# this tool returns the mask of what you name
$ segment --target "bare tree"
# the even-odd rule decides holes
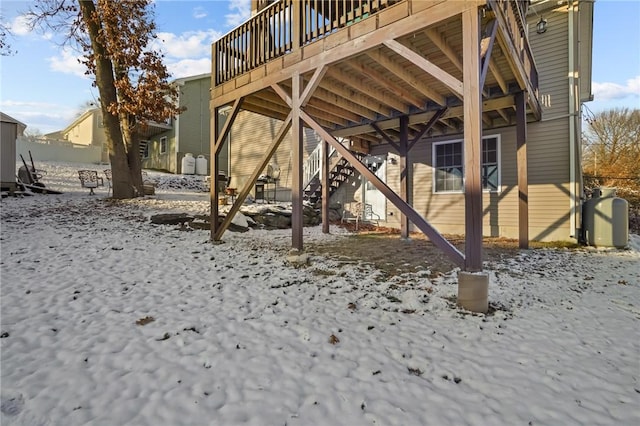
[[[87,68],[87,74],[95,76],[94,84],[98,89],[113,178],[113,198],[124,199],[143,195],[139,147],[141,135],[152,122],[162,122],[180,113],[177,103],[178,90],[169,83],[169,75],[160,53],[150,49],[151,42],[156,38],[153,17],[153,0],[141,0],[115,1],[109,0],[38,0],[27,15],[34,27],[47,28],[64,37],[63,43],[77,45],[83,52],[82,62]]]
[[[11,28],[9,24],[4,21],[4,17],[0,14],[0,56],[9,56],[15,53],[12,49],[10,44],[8,40],[7,41],[8,37],[12,35]]]
[[[631,204],[640,209],[640,109],[621,108],[603,111],[594,115],[587,120],[588,126],[584,135],[583,168],[587,186],[609,186],[618,188],[618,195],[628,199]]]

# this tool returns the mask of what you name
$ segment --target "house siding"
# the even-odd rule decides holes
[[[569,173],[569,128],[571,119],[569,115],[568,46],[568,19],[566,10],[549,11],[545,16],[548,22],[547,31],[538,35],[533,28],[530,32],[529,38],[539,72],[539,87],[540,97],[543,101],[542,120],[528,125],[529,215],[529,230],[530,238],[536,240],[570,240],[573,233],[570,226]]]
[[[182,160],[188,152],[196,158],[201,155],[207,159],[207,167],[206,174],[210,174],[210,139],[211,141],[209,103],[211,80],[209,74],[182,79],[176,81],[179,86],[179,106],[187,108],[172,121],[172,128],[164,132],[149,138],[149,157],[142,160],[143,168],[163,170],[173,173],[182,173]],[[166,153],[160,153],[160,140],[163,136],[167,138],[167,149]],[[218,155],[221,162],[226,165],[228,160],[226,148]],[[219,168],[226,171],[226,166]]]
[[[185,82],[184,86],[181,87],[180,104],[182,107],[186,107],[186,112],[180,115],[180,122],[178,128],[178,134],[177,145],[174,152],[178,154],[173,161],[175,161],[179,172],[181,172],[181,165],[182,159],[186,153],[192,153],[195,158],[202,154],[207,160],[207,174],[209,174],[210,156],[210,114],[209,109],[210,77]]]
[[[569,182],[569,165],[568,66],[568,24],[567,13],[559,11],[548,15],[548,32],[539,35],[533,29],[530,39],[539,72],[540,98],[543,104],[542,121],[528,123],[527,133],[529,196],[529,235],[531,240],[573,240],[570,221]],[[463,234],[465,218],[464,195],[460,193],[434,193],[433,188],[432,148],[434,143],[462,139],[463,135],[459,134],[443,138],[425,139],[416,144],[409,155],[408,161],[413,173],[414,185],[412,192],[413,208],[442,233]],[[516,150],[516,128],[512,126],[500,129],[484,130],[484,136],[499,135],[501,150],[500,166],[501,174],[501,190],[497,192],[483,192],[483,235],[518,238],[518,200]],[[400,192],[400,170],[397,162],[387,166],[387,185],[396,192]],[[400,227],[400,212],[393,204],[387,203],[387,226]],[[384,148],[373,149],[372,154],[382,154]]]
[[[231,186],[239,189],[243,187],[256,167],[262,159],[267,148],[273,140],[282,125],[281,121],[246,111],[241,111],[238,115],[230,132],[229,145],[229,155],[231,159]],[[291,131],[289,131],[270,160],[270,164],[277,164],[281,170],[280,181],[278,182],[276,200],[281,201],[291,201],[292,175],[291,171],[292,155]],[[303,160],[305,160],[321,140],[311,129],[304,128],[304,137]],[[254,197],[256,191],[252,190],[252,194]]]

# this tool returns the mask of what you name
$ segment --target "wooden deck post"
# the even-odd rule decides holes
[[[219,233],[219,224],[218,195],[219,188],[218,175],[219,169],[218,160],[218,156],[226,138],[229,134],[234,121],[241,108],[244,98],[240,97],[235,101],[221,129],[220,126],[221,122],[219,114],[220,112],[220,107],[211,108],[212,120],[210,120],[211,124],[211,149],[210,154],[211,158],[210,195],[211,210],[210,219],[211,241],[217,241]]]
[[[322,233],[329,233],[329,199],[330,195],[329,190],[329,154],[328,156],[329,148],[328,144],[323,138],[321,152],[321,180],[322,202]]]
[[[527,155],[527,131],[526,108],[526,97],[524,91],[515,94],[516,113],[517,157],[516,155],[518,191],[519,247],[523,249],[528,249],[529,236],[528,233],[529,220],[528,215],[528,178]]]
[[[211,141],[210,146],[210,160],[211,162],[210,169],[210,238],[213,242],[216,233],[218,229],[219,213],[218,199],[219,189],[218,175],[219,171],[218,153],[216,149],[216,143],[220,125],[219,108],[213,108],[211,114],[213,119],[210,122],[210,137]]]
[[[482,270],[482,247],[483,225],[481,163],[482,151],[482,112],[480,78],[480,19],[477,7],[472,5],[462,13],[463,37],[463,55],[464,67],[463,71],[464,115],[464,147],[465,233],[465,271],[475,272]]]
[[[412,182],[412,174],[408,162],[408,155],[409,151],[408,144],[408,116],[400,116],[400,139],[399,143],[400,159],[400,195],[403,201],[410,205],[412,205],[410,190],[410,186]],[[401,238],[405,239],[409,238],[409,221],[407,215],[401,212]]]
[[[292,156],[292,218],[292,248],[301,251],[303,250],[303,178],[303,129],[301,119],[301,96],[303,88],[303,80],[301,75],[296,72],[292,78],[292,91],[291,95],[292,105],[292,119],[291,134]]]

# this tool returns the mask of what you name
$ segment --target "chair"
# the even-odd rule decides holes
[[[98,176],[98,172],[95,170],[78,170],[78,174],[82,187],[90,189],[90,195],[95,195],[94,189],[100,186],[104,186],[104,180]]]
[[[379,222],[381,218],[379,215],[374,212],[373,213],[372,205],[370,204],[365,204],[364,207],[364,213],[363,220],[366,221],[377,224],[375,225],[379,227]]]
[[[355,229],[357,232],[358,228],[359,222],[362,218],[362,203],[358,202],[349,207],[351,209],[343,209],[343,213],[341,219],[341,223],[347,222],[351,222],[351,221],[355,222]]]

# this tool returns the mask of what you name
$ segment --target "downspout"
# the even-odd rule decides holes
[[[179,135],[180,119],[180,115],[178,114],[175,119],[172,120],[172,124],[174,135],[174,153],[176,162],[175,163],[175,172],[173,173],[178,173],[178,169],[180,164],[180,171],[182,174],[181,165],[181,160],[178,156],[180,151]],[[178,97],[177,99],[178,107],[180,107],[182,94],[181,89],[185,84],[184,82],[177,82],[178,90]],[[167,140],[167,145],[169,142]]]
[[[569,97],[569,157],[570,162],[569,167],[570,217],[570,237],[578,240],[577,227],[577,219],[579,203],[576,187],[578,183],[576,178],[577,166],[577,143],[576,120],[580,119],[578,112],[579,112],[577,85],[578,80],[575,53],[576,55],[575,37],[576,39],[575,22],[576,3],[572,0],[568,0],[568,7],[568,75]]]

